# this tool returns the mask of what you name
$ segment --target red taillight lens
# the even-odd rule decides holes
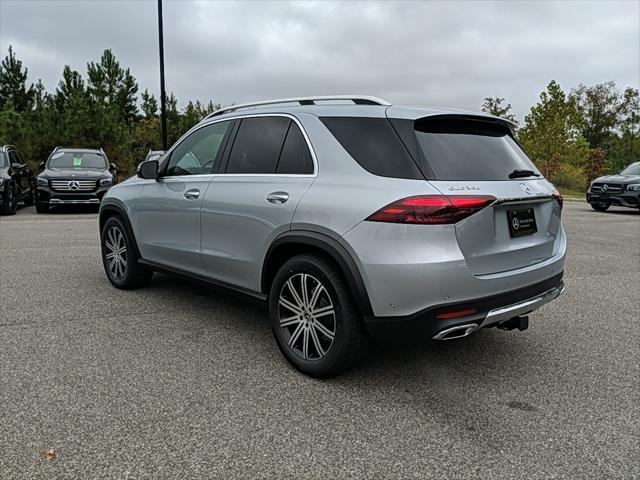
[[[563,206],[563,198],[561,194],[558,190],[554,190],[552,193],[553,198],[557,201],[560,206],[561,210]]]
[[[449,319],[462,317],[472,315],[478,312],[477,311],[476,309],[464,309],[466,310],[462,310],[449,312],[439,314],[435,317],[438,319]]]
[[[475,213],[496,201],[494,196],[466,196],[427,195],[403,198],[384,207],[367,218],[368,221],[414,224],[453,224]]]

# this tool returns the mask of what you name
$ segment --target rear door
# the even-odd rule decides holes
[[[431,184],[445,195],[491,195],[497,199],[493,205],[456,224],[456,234],[459,246],[471,271],[477,275],[497,273],[533,265],[552,257],[557,249],[556,240],[560,230],[560,203],[553,197],[554,187],[545,180],[514,139],[506,124],[481,117],[451,116],[441,117],[435,116],[416,120],[413,124],[417,154]]]
[[[180,141],[170,153],[161,170],[161,176],[156,180],[146,180],[140,197],[135,203],[134,228],[142,258],[164,265],[199,274],[206,274],[200,250],[201,233],[200,218],[202,203],[221,156],[223,145],[230,131],[231,121],[225,121],[206,125],[195,130]]]
[[[206,193],[202,208],[202,254],[209,275],[219,280],[252,290],[259,290],[262,262],[265,253],[272,240],[281,233],[288,230],[298,203],[315,178],[315,160],[309,143],[300,124],[292,117],[284,115],[258,115],[243,118],[240,122],[223,171],[215,177]]]

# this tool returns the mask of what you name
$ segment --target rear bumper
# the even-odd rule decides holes
[[[480,328],[497,326],[501,323],[518,316],[527,314],[556,299],[564,292],[563,272],[553,277],[530,286],[506,293],[471,300],[463,302],[443,304],[428,308],[411,315],[399,317],[365,317],[364,322],[369,334],[380,343],[387,343],[423,341],[434,338],[440,333],[456,327],[469,326],[468,334]],[[472,309],[474,313],[462,317],[452,318],[438,318],[441,314]]]
[[[618,194],[597,193],[587,192],[586,199],[588,203],[603,203],[615,205],[632,208],[640,208],[640,192],[626,191]]]

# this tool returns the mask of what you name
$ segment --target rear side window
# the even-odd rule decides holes
[[[538,171],[511,135],[506,126],[489,122],[464,119],[443,119],[434,118],[415,121],[414,128],[417,142],[423,156],[423,161],[427,162],[436,180],[471,180],[478,181],[509,180],[509,174],[517,169],[531,170],[539,174]]]
[[[324,117],[320,119],[346,151],[356,160],[361,167],[373,174],[386,177],[410,179],[425,179],[389,121],[384,118],[342,117]]]
[[[275,173],[282,174],[313,174],[314,169],[313,160],[306,141],[300,129],[295,122],[291,121],[289,128],[280,156]]]
[[[290,120],[285,117],[257,117],[242,119],[230,154],[226,174],[271,174],[275,172],[278,160],[289,125]]]

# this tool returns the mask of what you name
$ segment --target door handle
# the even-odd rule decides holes
[[[184,197],[187,199],[196,199],[199,197],[200,191],[201,190],[195,189],[189,189],[184,193]]]
[[[267,195],[266,200],[271,203],[276,204],[281,204],[285,203],[288,199],[290,195],[286,192],[279,191],[277,192],[273,192]]]

